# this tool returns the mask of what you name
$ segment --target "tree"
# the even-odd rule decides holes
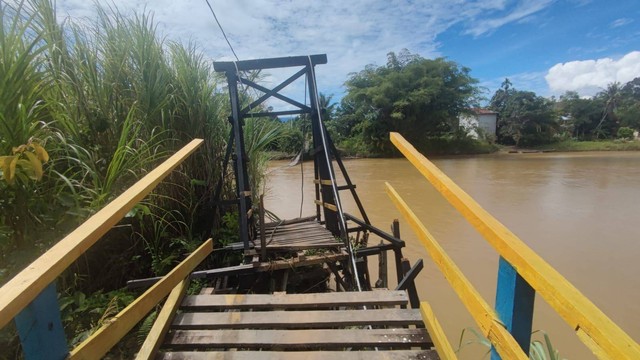
[[[520,145],[533,145],[550,142],[558,129],[558,125],[553,110],[551,101],[537,95],[533,92],[516,90],[508,79],[507,78],[493,96],[490,103],[490,107],[494,110],[498,112],[498,139],[501,143]]]
[[[456,129],[459,114],[477,103],[479,91],[475,85],[478,82],[469,75],[469,69],[442,58],[426,59],[405,50],[397,54],[389,52],[386,66],[367,65],[361,72],[351,74],[345,85],[348,91],[341,103],[339,113],[340,133],[345,136],[358,136],[373,152],[388,153],[392,149],[387,136],[390,131],[397,131],[416,144],[431,136],[440,136]]]

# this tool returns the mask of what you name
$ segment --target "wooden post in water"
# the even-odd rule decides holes
[[[380,251],[379,256],[378,254],[379,259],[378,264],[378,280],[376,283],[376,288],[388,288],[388,279],[387,256],[387,251]],[[380,246],[384,246],[384,243],[381,239]]]
[[[397,278],[397,283],[399,284],[403,278],[402,257],[403,259],[401,248],[397,247],[395,249],[394,247],[395,262]],[[398,219],[394,219],[391,227],[392,229],[392,233],[395,238],[400,239],[400,228]]]
[[[502,257],[500,257],[499,264],[495,308],[498,316],[505,326],[522,349],[526,355],[529,353],[532,327],[532,323],[535,295],[535,290],[519,275],[514,267]],[[497,360],[502,359],[492,346],[492,351],[491,360]]]

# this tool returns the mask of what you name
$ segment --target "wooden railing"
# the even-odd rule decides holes
[[[79,346],[69,352],[61,322],[55,287],[55,280],[62,272],[82,255],[116,224],[141,200],[147,195],[168,175],[204,142],[196,138],[153,170],[77,228],[8,282],[0,290],[0,328],[4,328],[14,317],[26,359],[34,358],[65,359],[69,354],[73,358],[100,358],[123,336],[175,287],[212,251],[212,242],[209,240],[155,285]]]
[[[495,350],[492,354],[492,359],[527,359],[530,341],[534,299],[536,292],[574,329],[577,335],[599,359],[640,359],[640,346],[566,279],[501,223],[491,215],[400,135],[392,132],[391,141],[414,166],[470,223],[500,255],[495,311],[489,306],[391,185],[386,183],[387,193],[418,236],[432,258],[473,317],[484,335],[490,340]],[[424,304],[422,311],[427,323],[435,319],[428,305]],[[456,358],[448,348],[441,351],[441,357],[445,359]],[[447,339],[434,339],[436,344]]]

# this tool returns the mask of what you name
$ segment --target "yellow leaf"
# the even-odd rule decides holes
[[[42,177],[43,173],[42,164],[35,154],[29,151],[28,151],[24,153],[27,157],[30,162],[32,168],[35,175],[35,180],[40,180]]]
[[[39,159],[44,163],[45,163],[49,160],[49,156],[46,150],[40,145],[36,143],[32,143],[31,145],[35,151],[36,154],[38,158]]]
[[[5,178],[8,184],[12,185],[15,179],[15,175],[16,167],[18,160],[19,156],[13,156],[13,158],[10,163],[8,171],[9,170],[5,176]]]
[[[9,166],[13,157],[14,156],[1,156],[0,159],[0,169],[2,170],[3,176],[5,179],[9,171]]]

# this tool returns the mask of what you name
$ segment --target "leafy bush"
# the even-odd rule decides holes
[[[634,135],[634,131],[632,128],[626,127],[620,127],[617,132],[617,137],[623,139],[633,139]]]

